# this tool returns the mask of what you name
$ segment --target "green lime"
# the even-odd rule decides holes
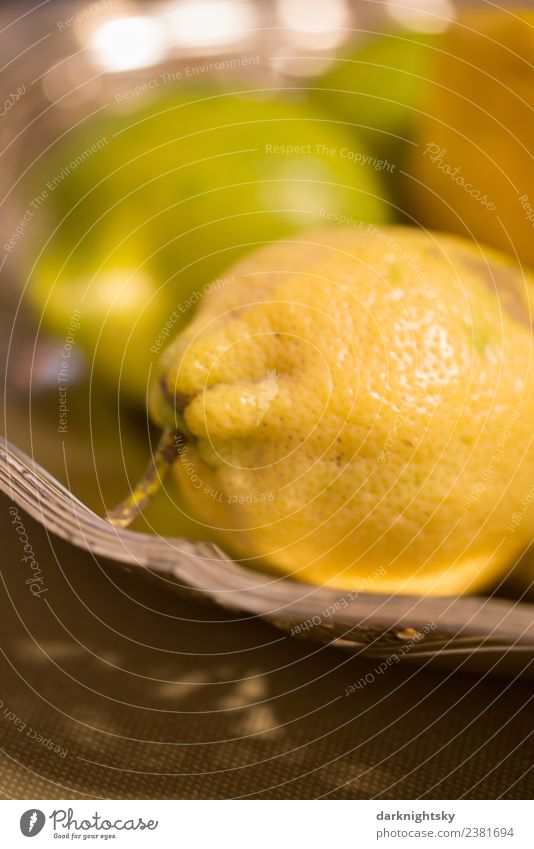
[[[308,103],[280,94],[229,93],[208,88],[176,91],[169,95],[89,121],[75,131],[34,176],[34,192],[51,187],[39,211],[39,234],[26,254],[30,264],[29,299],[48,329],[63,335],[73,312],[79,311],[77,342],[87,353],[96,375],[137,401],[144,402],[151,370],[166,342],[189,321],[198,302],[211,285],[225,285],[224,269],[257,244],[286,236],[298,230],[354,218],[380,223],[391,218],[381,176],[366,163],[365,144]]]
[[[412,137],[420,106],[422,93],[439,43],[439,35],[400,29],[376,35],[369,34],[357,49],[336,60],[334,67],[312,85],[314,99],[351,124],[364,136],[369,146],[380,155],[397,155],[403,144]]]

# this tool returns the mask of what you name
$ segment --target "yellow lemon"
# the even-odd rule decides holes
[[[420,120],[416,136],[418,146],[413,148],[411,169],[415,178],[412,183],[416,214],[426,226],[454,231],[483,241],[518,257],[521,261],[534,266],[534,161],[532,154],[532,140],[534,133],[534,14],[532,10],[489,10],[471,9],[462,13],[458,21],[443,36],[433,71],[434,80],[421,104],[424,118]]]
[[[471,591],[495,578],[534,532],[533,444],[534,382],[530,315],[533,282],[505,257],[457,237],[362,223],[354,227],[314,231],[258,250],[232,268],[224,285],[211,288],[192,322],[164,352],[151,396],[151,416],[168,432],[177,432],[174,452],[161,451],[156,465],[173,460],[175,477],[195,517],[205,521],[228,548],[252,566],[269,567],[294,578],[354,590],[365,588],[383,592],[446,594]]]

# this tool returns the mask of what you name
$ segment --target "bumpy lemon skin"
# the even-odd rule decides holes
[[[455,236],[365,225],[312,232],[260,249],[230,270],[230,283],[207,294],[193,322],[165,351],[151,398],[151,415],[163,427],[181,426],[188,442],[174,469],[194,514],[215,529],[219,539],[251,565],[266,565],[294,578],[351,590],[370,587],[377,592],[455,594],[473,591],[497,579],[534,531],[534,486],[532,428],[534,408],[531,315],[533,281],[505,257]]]

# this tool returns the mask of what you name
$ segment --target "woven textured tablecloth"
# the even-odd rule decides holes
[[[31,573],[9,511],[11,503],[4,497],[0,502],[2,542],[0,736],[0,790],[5,798],[386,798],[530,798],[534,789],[532,729],[534,683],[393,665],[384,675],[375,675],[376,662],[296,640],[257,620],[236,621],[216,608],[182,599],[46,535],[44,529],[20,513],[47,591],[34,598],[26,581]],[[367,675],[369,682],[347,696],[346,689]]]

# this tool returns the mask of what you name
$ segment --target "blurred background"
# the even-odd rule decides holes
[[[146,402],[149,378],[167,342],[189,321],[206,288],[239,256],[261,244],[306,228],[358,221],[409,224],[458,232],[505,251],[521,263],[533,264],[532,56],[533,20],[529,6],[500,10],[493,4],[454,4],[449,0],[369,2],[281,0],[257,5],[249,0],[181,0],[136,4],[119,0],[100,0],[89,5],[60,3],[2,8],[4,102],[1,111],[2,311],[6,383],[11,401],[7,404],[5,432],[65,481],[68,466],[73,489],[99,511],[116,500],[141,470],[149,443]],[[207,533],[184,514],[180,531],[194,537]],[[147,520],[162,522],[166,511],[159,503]],[[176,503],[176,493],[160,496]]]
[[[280,0],[276,2],[171,0],[149,3],[97,0],[91,3],[6,3],[0,9],[2,100],[0,104],[1,194],[0,306],[4,433],[100,513],[117,502],[140,476],[154,438],[145,405],[150,376],[167,341],[188,322],[207,287],[238,257],[260,244],[311,227],[363,221],[406,224],[461,233],[505,252],[525,267],[534,266],[534,7],[432,0]],[[8,555],[3,581],[5,691],[0,700],[45,739],[64,741],[65,757],[20,731],[5,712],[0,716],[6,754],[3,793],[20,797],[262,795],[408,798],[427,793],[434,798],[530,794],[525,754],[516,750],[528,736],[529,685],[421,670],[406,675],[398,669],[351,701],[342,692],[370,663],[302,644],[257,622],[233,623],[220,612],[168,597],[164,588],[147,587],[52,539],[27,519],[50,589],[46,599],[33,599],[20,579],[20,557],[4,498],[1,512]],[[136,527],[204,540],[209,533],[189,516],[170,482]],[[531,583],[529,563],[515,589],[519,594]],[[415,686],[422,705],[409,711]]]

